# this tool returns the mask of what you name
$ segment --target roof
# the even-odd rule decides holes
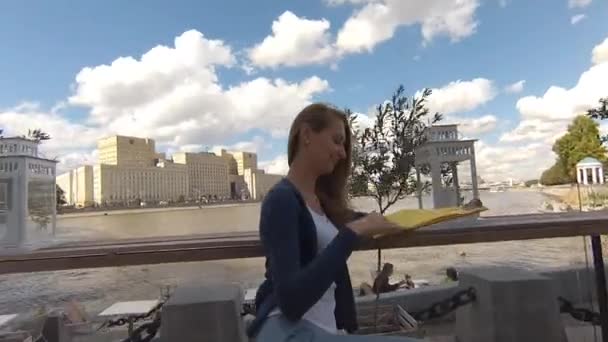
[[[602,163],[598,160],[594,158],[590,157],[586,157],[576,164],[577,166],[586,165],[602,165]]]

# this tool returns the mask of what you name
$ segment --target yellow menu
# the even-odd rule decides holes
[[[462,207],[447,207],[449,208],[429,209],[404,209],[385,216],[390,221],[397,224],[407,230],[413,230],[421,227],[459,218],[473,215],[488,209],[484,207],[470,208],[466,209]]]

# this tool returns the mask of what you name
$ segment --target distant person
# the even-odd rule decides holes
[[[406,284],[406,279],[394,284],[390,284],[389,279],[392,274],[394,270],[394,266],[390,263],[385,263],[381,271],[377,276],[374,283],[372,288],[375,294],[381,293],[385,293],[392,292],[396,290],[400,287]]]
[[[411,277],[409,274],[406,274],[405,277],[405,288],[408,289],[412,289],[416,287],[416,286]]]
[[[458,275],[458,273],[455,268],[451,267],[450,267],[446,269],[446,277],[444,281],[446,283],[451,282],[455,282],[459,280]]]
[[[348,124],[348,117],[343,111],[324,104],[317,103],[305,107],[294,119],[288,135],[287,158],[289,169],[287,176],[276,184],[265,196],[261,208],[259,224],[260,239],[266,259],[265,279],[258,289],[255,301],[256,316],[247,329],[248,336],[259,342],[300,341],[316,342],[334,340],[331,335],[357,331],[357,314],[347,261],[362,239],[380,234],[400,231],[399,227],[377,213],[357,214],[348,208],[347,187],[351,164],[351,131]],[[385,341],[387,337],[378,337],[377,341]]]

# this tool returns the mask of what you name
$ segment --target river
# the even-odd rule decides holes
[[[73,298],[83,303],[89,312],[96,313],[117,301],[157,298],[163,286],[207,284],[223,282],[234,282],[246,287],[255,287],[262,279],[264,264],[261,258],[235,260],[182,263],[158,265],[32,273],[0,276],[0,314],[6,313],[31,311],[43,306],[58,306]],[[442,279],[446,266],[460,267],[475,265],[510,265],[532,269],[585,263],[583,239],[579,238],[568,238],[400,249],[383,251],[383,262],[389,261],[395,265],[396,274],[412,274],[414,279],[425,279],[435,282]],[[78,240],[115,239],[132,237],[157,236],[256,230],[259,216],[259,204],[245,204],[235,206],[155,212],[122,213],[111,213],[107,216],[58,217],[57,239],[61,241]],[[544,195],[538,192],[521,190],[496,193],[482,192],[481,197],[484,203],[489,209],[483,216],[534,213],[545,199]],[[370,270],[376,266],[376,252],[354,252],[349,262],[354,285],[370,280]],[[355,207],[365,210],[375,210],[374,203],[371,199],[359,199],[353,203]],[[391,210],[417,207],[417,199],[408,198],[397,203]],[[426,197],[426,205],[431,201]]]

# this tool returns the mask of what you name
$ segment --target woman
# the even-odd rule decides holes
[[[266,279],[259,288],[256,298],[257,316],[248,329],[249,336],[255,336],[257,341],[325,341],[331,335],[357,330],[356,313],[352,287],[346,262],[360,238],[394,231],[398,228],[377,214],[357,215],[348,208],[346,187],[351,165],[351,135],[346,115],[342,111],[323,104],[312,104],[303,109],[296,117],[290,129],[288,141],[288,175],[268,192],[262,205],[260,220],[260,235],[266,258]]]

